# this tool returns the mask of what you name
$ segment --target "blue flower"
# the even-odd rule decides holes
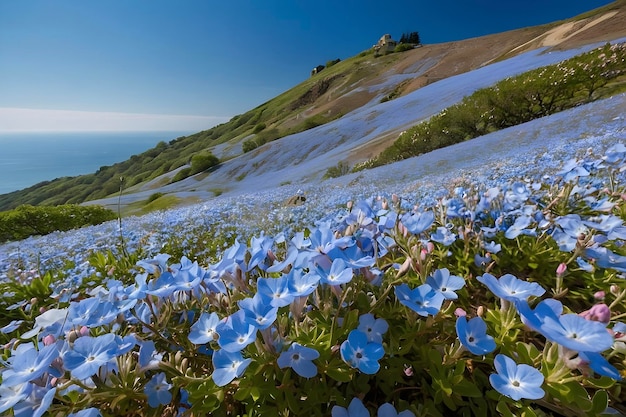
[[[32,388],[29,395],[26,400],[18,403],[13,407],[13,417],[42,417],[51,405],[56,393],[56,387],[49,389],[34,385]]]
[[[537,369],[525,364],[516,364],[512,359],[507,356],[499,353],[494,359],[494,363],[497,373],[491,374],[489,380],[494,389],[500,393],[517,401],[523,398],[530,399],[540,399],[544,397],[545,393],[541,386],[544,381],[544,376]]]
[[[586,352],[600,352],[610,348],[613,344],[614,340],[610,333],[606,330],[606,324],[596,321],[588,320],[576,314],[563,314],[556,320],[552,317],[545,317],[539,331],[547,338],[571,350]]]
[[[475,317],[467,321],[466,317],[458,317],[456,323],[456,328],[457,334],[462,345],[472,353],[476,355],[484,355],[491,352],[496,349],[496,344],[493,337],[492,337],[486,333],[487,327],[485,321],[480,317]]]
[[[102,417],[102,415],[98,409],[93,407],[91,408],[85,409],[71,414],[67,416],[69,417]]]
[[[340,348],[342,359],[352,367],[357,368],[362,372],[368,374],[373,374],[377,373],[380,367],[378,362],[384,355],[384,350],[382,344],[378,343],[369,343],[366,334],[358,330],[354,330],[350,332],[347,340],[343,342]]]
[[[384,335],[388,329],[388,324],[385,320],[381,318],[375,319],[374,315],[370,313],[360,315],[359,320],[359,325],[356,329],[364,333],[367,337],[368,342],[382,343]]]
[[[510,274],[503,275],[500,279],[496,279],[493,275],[486,273],[481,276],[477,277],[477,280],[485,285],[498,297],[508,301],[525,300],[531,295],[539,297],[545,293],[545,291],[538,283],[523,281]]]
[[[30,394],[35,384],[27,383],[23,383],[9,386],[2,383],[0,386],[0,413],[3,413],[7,410],[11,408],[16,404],[26,399]]]
[[[38,378],[44,374],[49,368],[51,364],[59,355],[58,347],[55,343],[44,347],[40,350],[36,350],[32,344],[20,345],[9,359],[11,366],[2,373],[2,386],[7,387],[12,387]]]
[[[501,244],[497,244],[493,241],[491,241],[491,242],[483,244],[483,248],[488,252],[492,254],[496,254],[501,251]]]
[[[622,378],[620,372],[605,359],[600,353],[594,352],[579,352],[579,357],[587,366],[600,375],[607,376],[613,379],[620,381]]]
[[[203,312],[197,321],[191,326],[191,330],[188,337],[191,342],[195,344],[205,344],[213,341],[217,338],[216,327],[221,321],[215,312],[210,313]]]
[[[447,227],[437,227],[436,232],[431,234],[431,240],[436,242],[441,243],[445,246],[448,246],[455,242],[456,238],[456,235],[446,228]]]
[[[70,370],[72,377],[83,380],[97,373],[100,367],[111,361],[117,355],[117,344],[114,334],[111,333],[96,337],[87,336],[79,337],[74,343],[73,349],[66,351],[63,357],[64,364],[66,369]]]
[[[290,346],[287,351],[281,353],[281,354],[277,360],[277,363],[281,369],[283,368],[290,367],[299,375],[306,378],[311,378],[317,375],[317,367],[313,364],[312,360],[316,359],[320,356],[318,351],[314,349],[306,347],[294,342]]]
[[[369,411],[367,409],[363,404],[361,400],[355,397],[350,403],[347,409],[343,407],[335,405],[332,409],[331,412],[332,417],[370,417]]]
[[[294,297],[289,288],[288,275],[282,275],[278,278],[259,278],[257,281],[257,289],[259,294],[273,307],[281,307],[289,305],[293,301]]]
[[[212,357],[214,371],[212,375],[213,380],[217,386],[224,386],[230,383],[234,379],[240,377],[251,362],[251,359],[244,359],[241,352],[229,352],[223,349],[215,352]]]
[[[409,410],[405,410],[399,413],[398,413],[393,405],[389,403],[383,403],[379,408],[377,413],[377,417],[415,417],[415,414]]]
[[[353,269],[347,266],[344,260],[340,258],[336,258],[332,263],[330,270],[327,271],[322,268],[318,268],[318,271],[321,277],[321,282],[331,285],[338,285],[346,283],[351,281],[353,277],[354,273]]]
[[[432,211],[429,211],[421,213],[407,213],[401,217],[401,221],[405,228],[411,233],[415,235],[418,235],[429,228],[433,224],[435,216]]]
[[[146,368],[152,369],[156,368],[161,361],[163,355],[156,352],[155,342],[151,340],[146,341],[141,343],[139,354],[138,362],[141,367],[145,372]]]
[[[444,297],[444,298],[449,300],[459,298],[455,292],[455,291],[461,289],[465,284],[465,280],[462,278],[457,276],[451,275],[447,268],[443,268],[435,271],[433,275],[426,278],[426,283],[430,285],[434,291],[441,293]]]
[[[220,322],[216,327],[216,332],[219,334],[218,343],[221,348],[229,352],[238,352],[254,341],[256,338],[256,333],[257,329],[246,321],[245,315],[244,311],[240,310],[230,316],[224,321]]]
[[[273,324],[277,317],[278,307],[272,306],[260,293],[256,293],[253,298],[246,298],[238,302],[239,307],[244,311],[246,321],[250,324],[261,330],[268,328]]]
[[[169,404],[172,399],[172,395],[170,391],[172,385],[166,381],[166,374],[162,372],[153,376],[151,380],[144,386],[144,392],[148,399],[148,403],[150,407],[155,408],[161,405]]]
[[[423,284],[412,290],[405,284],[401,284],[395,287],[396,296],[400,302],[422,316],[435,315],[439,312],[445,298],[441,292],[436,292],[429,284]]]
[[[535,229],[527,229],[531,222],[532,218],[528,215],[524,215],[519,217],[515,220],[514,224],[507,229],[505,233],[505,237],[509,239],[513,239],[517,237],[521,234],[533,234]]]
[[[25,321],[23,320],[13,320],[8,324],[0,329],[0,333],[8,334],[20,327],[20,325]]]
[[[288,273],[289,283],[289,290],[294,297],[304,297],[310,295],[318,286],[320,280],[320,276],[317,273],[312,271],[302,275],[302,270],[293,269]]]

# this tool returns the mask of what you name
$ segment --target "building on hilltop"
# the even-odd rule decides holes
[[[373,47],[377,54],[385,54],[389,52],[393,52],[398,43],[394,40],[393,40],[390,34],[384,34],[379,40]]]
[[[319,65],[315,67],[314,67],[311,72],[311,76],[312,76],[320,72],[325,69],[325,66],[323,65]]]

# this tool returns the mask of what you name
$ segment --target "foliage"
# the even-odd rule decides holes
[[[81,411],[103,416],[259,416],[398,415],[430,416],[457,415],[593,416],[626,412],[621,380],[626,371],[626,307],[626,225],[626,146],[617,143],[602,156],[569,161],[555,176],[534,182],[517,180],[487,190],[474,183],[456,187],[431,205],[424,202],[418,207],[398,196],[350,202],[344,208],[301,231],[282,232],[272,236],[263,232],[247,240],[234,226],[216,233],[215,224],[241,224],[223,216],[170,235],[157,254],[111,250],[91,254],[92,275],[76,281],[70,274],[17,274],[3,289],[8,295],[0,304],[20,318],[0,316],[0,336],[6,344],[0,363],[0,414],[5,415],[73,415]]]
[[[618,84],[626,75],[626,43],[607,45],[557,64],[534,70],[501,81],[492,87],[481,89],[426,121],[403,132],[393,144],[376,157],[356,166],[356,170],[369,168],[404,159],[467,140],[498,130],[517,125],[542,117],[603,97],[602,89],[612,82]],[[608,95],[615,92],[611,89],[607,89]]]
[[[351,169],[349,165],[346,161],[339,161],[336,166],[335,166],[328,168],[327,172],[325,173],[324,178],[336,178],[347,174],[350,173]]]
[[[414,45],[413,44],[403,43],[398,43],[394,49],[394,52],[399,53],[397,52],[402,52],[414,49]]]
[[[209,152],[205,152],[192,156],[191,161],[191,170],[190,175],[194,175],[201,172],[205,171],[218,165],[220,161],[216,156]]]
[[[174,175],[175,176],[171,179],[170,183],[174,183],[182,180],[189,177],[190,176],[192,171],[191,167],[186,167],[181,169]]]
[[[243,152],[248,152],[267,143],[275,140],[283,136],[276,127],[272,129],[261,131],[251,138],[244,141],[242,146]]]
[[[116,214],[112,211],[99,206],[82,206],[69,204],[58,206],[39,206],[23,205],[13,210],[0,212],[0,242],[12,240],[21,240],[33,235],[45,235],[55,231],[65,231],[89,225],[96,225],[116,218]]]
[[[335,58],[337,59],[327,61],[325,67],[328,68],[329,68],[338,63],[342,61],[341,60],[340,58]]]
[[[409,33],[403,33],[400,38],[400,44],[410,44],[417,45],[421,44],[420,37],[418,32],[411,32]]]
[[[147,200],[146,199],[146,203],[150,203],[162,197],[164,194],[160,192],[156,192],[156,193],[151,194]]]

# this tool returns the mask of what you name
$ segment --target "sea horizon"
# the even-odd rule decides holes
[[[99,168],[127,160],[133,155],[140,154],[154,147],[161,141],[168,142],[182,136],[191,134],[195,132],[155,131],[109,131],[63,132],[54,131],[50,132],[0,132],[0,194],[5,194],[24,189],[45,181],[49,181],[59,178],[95,173]]]

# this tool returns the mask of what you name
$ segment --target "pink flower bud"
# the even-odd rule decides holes
[[[606,295],[605,291],[596,291],[598,292],[594,293],[594,299],[599,300],[604,300],[604,299]]]
[[[465,317],[467,313],[466,312],[465,310],[459,307],[455,309],[454,314],[457,317]]]
[[[53,344],[55,341],[55,337],[52,335],[48,335],[44,337],[43,338],[42,340],[44,345],[47,346]]]
[[[414,373],[413,369],[411,365],[407,365],[405,364],[404,368],[404,372],[405,376],[409,377],[413,376]]]
[[[611,314],[609,307],[605,304],[601,303],[595,305],[590,309],[580,313],[579,315],[588,320],[594,321],[598,321],[604,323],[609,323]]]
[[[556,270],[556,272],[557,276],[561,276],[565,273],[567,269],[567,265],[564,263],[560,263]]]

